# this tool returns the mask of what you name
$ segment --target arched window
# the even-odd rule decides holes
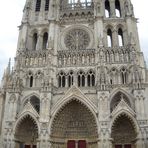
[[[30,71],[27,76],[27,86],[29,87],[33,87],[34,79],[32,72]]]
[[[45,0],[45,11],[48,11],[49,9],[49,1],[51,0]]]
[[[33,50],[36,50],[38,37],[37,38],[37,33],[34,33],[33,38]]]
[[[123,32],[121,28],[119,28],[118,31],[118,36],[119,46],[123,46],[124,45],[123,36]]]
[[[36,96],[32,96],[30,99],[30,102],[31,104],[38,113],[40,112],[40,101]]]
[[[105,15],[108,19],[111,15],[110,8],[110,5],[109,0],[106,0],[105,3]]]
[[[32,96],[26,100],[23,105],[24,107],[29,101],[31,104],[38,113],[40,112],[40,99],[35,96]]]
[[[65,87],[66,85],[66,77],[64,72],[60,72],[58,76],[58,81],[59,87]]]
[[[33,87],[33,76],[30,76],[30,87]]]
[[[110,111],[112,112],[120,102],[122,100],[123,100],[130,106],[128,107],[132,107],[132,105],[129,99],[126,95],[121,92],[116,93],[118,94],[114,94],[116,95],[112,98],[110,106]]]
[[[69,71],[68,78],[68,87],[71,87],[73,84],[74,79],[73,72],[72,70],[70,73]]]
[[[119,0],[116,0],[115,3],[115,7],[116,17],[121,17],[121,11],[120,4]]]
[[[90,88],[90,86],[95,86],[95,75],[93,71],[89,71],[87,77],[87,84]]]
[[[47,49],[48,37],[48,33],[46,31],[43,36],[43,49]]]
[[[124,68],[122,68],[121,71],[121,83],[123,84],[127,84],[127,70]]]
[[[108,47],[112,47],[112,43],[113,45],[112,40],[112,33],[111,29],[108,29],[107,32],[107,41]]]
[[[36,6],[35,11],[40,11],[41,4],[41,0],[36,0]]]
[[[78,74],[78,86],[80,87],[84,87],[85,85],[85,73],[82,71],[81,70]]]

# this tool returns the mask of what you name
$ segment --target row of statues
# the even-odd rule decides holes
[[[58,56],[58,65],[61,66],[65,66],[80,65],[91,65],[95,64],[95,53],[91,52],[93,53],[89,53],[75,54],[69,54],[65,55],[67,54],[62,54]]]

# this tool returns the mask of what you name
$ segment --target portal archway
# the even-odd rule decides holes
[[[111,136],[113,139],[113,147],[116,148],[135,148],[135,144],[137,136],[137,130],[135,124],[131,118],[127,115],[126,114],[122,114],[118,116],[114,122],[112,127],[112,131]]]
[[[35,148],[37,147],[38,131],[38,127],[35,121],[30,115],[26,115],[18,124],[16,127],[15,134],[15,139],[16,141],[15,148],[21,148],[19,147],[28,148]]]
[[[71,101],[61,108],[54,118],[51,128],[51,135],[52,146],[55,147],[66,148],[68,147],[69,148],[69,146],[73,148],[79,147],[79,145],[83,145],[84,148],[87,146],[89,147],[90,146],[97,147],[97,143],[98,135],[97,126],[95,118],[91,111],[87,108],[84,104],[77,100],[71,100]]]

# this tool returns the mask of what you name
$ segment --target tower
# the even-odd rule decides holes
[[[140,47],[137,29],[137,21],[134,15],[133,6],[130,0],[26,0],[21,24],[19,27],[19,34],[14,69],[10,71],[10,62],[3,78],[3,84],[0,94],[0,120],[0,129],[1,148],[5,148],[101,148],[144,148],[148,147],[148,110],[146,106],[148,103],[148,82],[147,77],[148,73]]]

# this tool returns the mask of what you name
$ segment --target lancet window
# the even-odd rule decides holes
[[[60,72],[58,76],[58,83],[59,87],[65,87],[66,85],[66,74],[64,72]]]
[[[71,87],[73,85],[74,79],[74,75],[73,71],[72,71],[68,73],[68,87]]]
[[[127,84],[127,70],[124,68],[122,68],[121,71],[121,80],[122,84]]]
[[[30,71],[27,76],[27,80],[26,83],[27,81],[27,86],[31,88],[32,87],[33,87],[34,82],[34,78],[32,72]]]
[[[111,15],[110,3],[109,0],[106,0],[105,3],[105,15],[108,19]]]
[[[50,0],[45,0],[45,11],[48,11],[49,9],[49,4]]]
[[[43,49],[47,49],[48,43],[48,33],[46,31],[43,36]]]
[[[80,87],[84,87],[85,85],[85,73],[82,71],[81,70],[78,74],[78,86]]]
[[[74,83],[75,81],[73,80],[77,80],[77,82],[76,82],[78,87],[86,87],[86,86],[90,87],[94,87],[95,85],[95,72],[93,70],[89,70],[86,74],[84,71],[81,70],[75,74],[73,71],[69,71],[67,74],[63,72],[60,72],[58,75],[58,87],[71,87]]]
[[[94,72],[90,70],[87,75],[87,86],[91,87],[89,86],[95,86],[95,76]]]
[[[40,11],[41,4],[41,0],[36,0],[36,6],[35,11]]]
[[[120,4],[119,0],[115,0],[115,7],[116,17],[121,17],[121,11]]]
[[[119,46],[123,46],[124,44],[123,36],[123,32],[121,28],[119,28],[118,31],[118,36]]]
[[[33,50],[36,50],[37,46],[37,43],[38,37],[37,33],[34,33],[33,36]]]
[[[113,45],[112,37],[112,33],[111,29],[108,29],[107,32],[107,43],[108,47],[112,47]]]

